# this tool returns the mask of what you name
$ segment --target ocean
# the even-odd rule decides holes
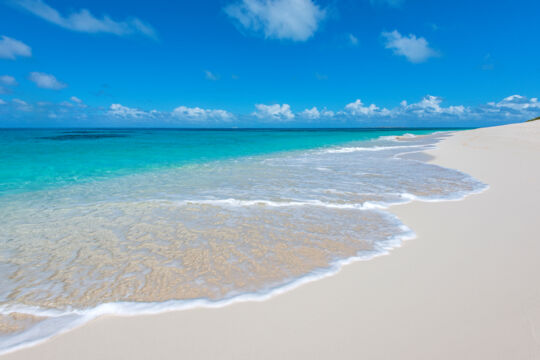
[[[234,301],[261,299],[338,271],[343,264],[385,254],[415,233],[387,210],[393,205],[413,201],[437,201],[456,200],[485,189],[486,185],[461,172],[429,163],[417,153],[433,148],[448,134],[446,129],[227,130],[121,129],[78,129],[20,130],[0,130],[0,353],[36,343],[104,314],[140,314],[203,306],[221,306]]]

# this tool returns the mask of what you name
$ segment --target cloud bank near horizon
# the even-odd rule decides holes
[[[396,106],[390,109],[373,104],[366,104],[360,98],[345,105],[342,109],[332,110],[315,106],[294,111],[289,104],[255,104],[253,113],[246,114],[237,114],[221,109],[209,109],[180,105],[170,111],[149,110],[113,103],[107,108],[89,106],[79,97],[73,96],[59,103],[42,102],[30,103],[18,98],[0,101],[0,112],[5,118],[9,117],[14,125],[28,117],[43,119],[44,125],[51,122],[65,126],[84,126],[86,119],[103,126],[109,126],[218,127],[346,127],[403,126],[407,124],[414,126],[437,126],[448,125],[464,127],[486,124],[498,124],[523,121],[540,115],[540,103],[538,98],[530,98],[520,95],[511,95],[499,101],[489,102],[478,106],[444,105],[441,97],[427,95],[419,101],[410,103],[404,100]]]

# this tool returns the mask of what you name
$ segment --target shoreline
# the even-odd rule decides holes
[[[530,139],[532,150],[528,151],[528,161],[532,168],[532,191],[540,173],[538,166],[534,167],[534,149],[540,152],[539,125],[518,124],[494,128],[478,129],[458,133],[444,140],[428,153],[435,156],[434,163],[462,171],[491,186],[490,191],[470,196],[463,201],[419,202],[393,206],[390,211],[418,234],[416,239],[392,251],[391,255],[347,265],[338,274],[305,284],[291,291],[261,302],[236,302],[224,308],[204,308],[130,317],[103,317],[35,346],[6,354],[3,358],[23,359],[40,358],[171,358],[183,357],[192,358],[301,358],[306,357],[325,358],[336,357],[353,358],[362,355],[372,358],[398,357],[403,358],[472,358],[501,356],[492,340],[475,346],[475,336],[456,336],[461,340],[452,342],[452,333],[467,331],[447,318],[432,322],[427,315],[436,316],[436,308],[456,319],[470,319],[472,314],[456,294],[471,296],[458,282],[467,280],[467,272],[454,266],[453,260],[459,264],[466,261],[485,263],[491,259],[469,259],[462,243],[454,249],[449,233],[446,240],[432,239],[440,234],[431,223],[440,221],[439,213],[449,213],[460,223],[464,222],[471,233],[464,233],[461,240],[477,240],[484,245],[490,241],[471,221],[459,216],[478,203],[484,213],[490,214],[497,209],[484,206],[499,197],[508,197],[508,188],[518,176],[524,176],[518,172],[507,174],[504,183],[493,174],[500,167],[499,163],[480,171],[479,161],[487,161],[483,142],[474,154],[463,149],[470,143],[478,148],[478,138],[504,137],[505,129],[536,129],[536,142]],[[532,331],[522,341],[534,341],[527,348],[528,354],[540,355],[540,289],[532,284],[537,301],[533,310]],[[517,148],[506,158],[508,167],[516,166],[514,152],[518,152],[522,159],[527,157],[521,149],[524,145],[513,140]],[[447,275],[449,270],[454,270],[458,281],[442,283],[434,274]],[[511,330],[490,326],[508,335],[505,344],[517,342]],[[521,208],[534,214],[540,201],[537,194],[537,204]],[[450,324],[451,333],[436,330],[437,325]],[[443,230],[453,231],[451,222],[439,224]],[[535,265],[531,281],[540,274],[540,265]],[[410,341],[412,337],[426,337],[425,343]],[[449,311],[451,306],[460,305],[461,313]],[[483,280],[491,285],[493,280],[487,273]],[[459,344],[459,348],[448,349],[448,344]],[[504,225],[495,222],[489,225],[495,227]],[[439,298],[436,294],[446,294],[446,299]],[[523,233],[535,237],[529,229]],[[418,316],[413,320],[408,310]],[[501,305],[514,304],[511,299]],[[385,337],[393,347],[386,346]],[[495,160],[502,161],[498,152]],[[471,353],[456,352],[460,349]],[[477,289],[483,289],[481,281]],[[456,250],[463,258],[456,256]],[[477,209],[471,213],[478,215]]]
[[[328,267],[320,268],[282,284],[252,292],[232,296],[217,300],[198,298],[182,300],[170,300],[159,302],[107,302],[88,309],[70,310],[41,309],[22,305],[18,305],[11,308],[14,312],[37,317],[55,315],[38,327],[22,333],[15,333],[11,339],[11,343],[4,343],[0,345],[0,356],[39,345],[84,325],[100,317],[122,317],[155,315],[169,312],[199,309],[210,309],[226,307],[237,303],[266,301],[274,297],[288,292],[309,283],[333,276],[340,272],[343,267],[359,261],[368,261],[380,256],[390,255],[393,250],[402,246],[407,241],[415,238],[416,234],[397,217],[391,213],[390,208],[416,201],[428,202],[460,201],[468,197],[482,192],[489,188],[486,184],[482,184],[480,188],[473,190],[456,192],[450,196],[438,198],[420,197],[410,193],[403,193],[401,202],[367,202],[357,207],[364,210],[377,209],[391,215],[400,226],[402,232],[377,243],[374,249],[370,251],[364,251],[353,256],[336,260],[330,263]],[[408,149],[415,148],[424,148],[421,150],[410,150],[395,154],[397,158],[406,158],[414,155],[411,160],[416,161],[418,154],[423,154],[426,150],[435,148],[441,140],[439,137],[436,144],[386,146],[362,147],[344,145],[340,147],[318,150],[322,152],[346,152],[363,151],[398,148]],[[417,135],[411,134],[384,136],[396,141],[402,141],[407,139],[435,135],[441,131],[429,134]],[[264,203],[271,207],[283,205],[270,201],[246,201],[244,203]],[[350,205],[341,205],[344,208],[357,208],[355,204]],[[233,198],[226,200],[217,200],[217,202],[233,202]],[[60,322],[65,323],[58,329],[53,329]],[[453,133],[443,132],[444,138],[449,136]],[[333,206],[321,202],[320,206],[327,207]],[[297,202],[302,206],[310,202]],[[382,140],[382,137],[370,140]],[[316,201],[312,201],[315,205],[319,205]],[[333,205],[339,209],[340,205]],[[208,203],[215,202],[209,199]],[[52,322],[52,327],[47,324]]]

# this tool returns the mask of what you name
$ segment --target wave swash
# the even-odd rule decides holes
[[[437,201],[459,199],[486,187],[468,175],[401,155],[433,148],[444,133],[419,137],[384,138],[332,147],[230,159],[124,176],[106,180],[20,194],[5,196],[0,207],[2,230],[0,236],[0,353],[37,343],[103,314],[131,315],[203,306],[221,306],[234,301],[261,299],[335,272],[345,263],[384,254],[415,234],[386,210],[391,205],[416,200]]]

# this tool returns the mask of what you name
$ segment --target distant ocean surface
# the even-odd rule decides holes
[[[138,314],[201,306],[217,306],[241,299],[262,298],[334,272],[344,263],[386,253],[415,234],[386,210],[392,205],[413,200],[436,201],[455,199],[483,190],[486,186],[466,174],[424,162],[416,153],[432,148],[446,135],[445,129],[323,130],[259,130],[57,129],[53,130],[0,130],[0,353],[35,343],[103,314]]]
[[[375,139],[386,134],[406,134],[408,130],[393,131],[379,130],[177,130],[128,129],[108,130],[93,129],[37,130],[0,130],[0,195],[11,193],[55,188],[76,183],[98,181],[118,176],[194,164],[199,164],[238,157],[260,155],[283,151],[310,149],[354,141]],[[419,130],[414,133],[429,133],[433,130]]]

